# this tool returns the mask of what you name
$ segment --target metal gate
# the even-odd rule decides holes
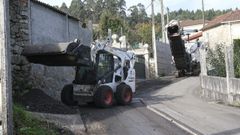
[[[145,79],[146,78],[145,71],[145,61],[144,56],[140,55],[139,55],[137,56],[136,57],[135,65],[136,77],[138,79]]]

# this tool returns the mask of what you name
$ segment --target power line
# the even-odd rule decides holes
[[[146,10],[152,5],[152,1],[145,9]]]

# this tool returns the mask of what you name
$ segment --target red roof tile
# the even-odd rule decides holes
[[[180,21],[180,26],[183,27],[196,25],[203,24],[203,20],[201,19],[197,20],[184,20]],[[208,23],[210,21],[207,20],[204,22]]]
[[[240,10],[234,10],[236,11],[232,11],[222,15],[218,16],[207,24],[202,30],[204,31],[220,25],[221,25],[222,21],[223,22],[233,21],[240,20]]]

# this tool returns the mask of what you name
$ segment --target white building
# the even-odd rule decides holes
[[[217,17],[208,23],[203,29],[203,36],[205,41],[208,42],[209,46],[210,47],[212,48],[216,46],[216,44],[223,44],[228,45],[232,44],[234,39],[240,39],[240,10],[234,10],[236,11],[232,11],[225,14]]]
[[[187,36],[183,37],[183,39],[188,40],[192,41],[190,42],[195,42],[196,39],[200,39],[198,40],[203,41],[202,34],[201,29],[202,31],[203,25],[203,20],[201,19],[197,20],[186,20],[180,21],[180,25],[183,30],[184,30],[185,34],[190,34],[188,35],[190,36],[186,35]],[[206,19],[205,24],[207,24],[210,22],[207,20]]]

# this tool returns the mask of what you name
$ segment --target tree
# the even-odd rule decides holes
[[[145,8],[143,4],[139,3],[139,4],[136,5],[138,6],[132,6],[127,10],[130,12],[130,16],[128,17],[129,23],[130,26],[134,26],[139,23],[142,23],[147,22],[148,19],[147,14],[145,10]]]
[[[99,24],[100,28],[100,32],[102,36],[106,37],[108,33],[108,29],[111,29],[112,30],[112,34],[113,33],[120,35],[121,28],[124,28],[124,24],[122,19],[119,17],[115,16],[109,11],[104,11],[106,12],[102,13],[102,15],[101,15]]]
[[[139,18],[138,22],[143,23],[147,21],[147,14],[145,10],[145,6],[142,4],[140,3],[137,5],[138,9],[138,17],[139,15],[138,19]]]
[[[235,76],[236,78],[240,78],[240,39],[236,39],[235,41],[234,39],[234,68]]]
[[[120,17],[125,18],[126,16],[126,4],[125,0],[119,0],[118,3],[118,8],[119,12],[118,10]]]
[[[68,8],[65,2],[63,2],[60,8],[60,10],[66,13],[68,13]]]
[[[130,16],[128,17],[129,25],[132,26],[136,25],[138,22],[138,10],[137,6],[132,6],[127,10],[130,12]]]
[[[208,75],[213,76],[227,77],[226,76],[225,59],[225,55],[223,49],[224,51],[224,45],[222,44],[217,44],[215,49],[209,49],[207,55],[207,60],[206,58],[208,65],[211,65],[211,67],[212,68],[208,69]]]
[[[86,12],[84,3],[80,0],[72,0],[71,4],[69,8],[69,12],[71,15],[81,19],[81,20],[85,21],[87,17],[87,13]]]

